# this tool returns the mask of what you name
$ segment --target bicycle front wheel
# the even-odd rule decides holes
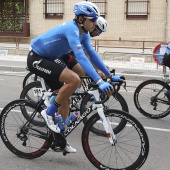
[[[35,110],[34,105],[33,103],[27,100],[15,100],[8,104],[2,111],[0,117],[0,134],[3,142],[8,149],[14,154],[20,157],[30,159],[36,158],[41,156],[46,153],[49,148],[48,133],[47,129],[48,128],[44,127],[35,126],[29,122],[31,124],[25,124],[27,121],[23,115],[22,113],[22,109],[25,108],[24,110],[26,110],[31,113]]]
[[[106,107],[110,109],[115,109],[122,110],[126,112],[129,112],[128,106],[125,100],[120,93],[117,93],[115,99],[114,95],[109,98],[109,100],[104,103],[104,107]],[[84,97],[81,103],[80,112],[81,115],[85,112],[87,108],[88,108],[92,105],[94,101],[93,96],[92,96],[88,94],[89,95],[84,96]],[[126,124],[126,120],[124,119],[120,120],[120,118],[117,122],[117,126],[115,126],[113,130],[115,132],[113,133],[118,133],[123,129]],[[103,135],[104,131],[103,131],[100,129],[96,127],[91,128],[92,132],[98,135]],[[86,124],[88,119],[89,119],[89,117],[96,113],[96,110],[94,110],[88,117],[83,119],[83,123]]]
[[[141,83],[136,89],[134,93],[134,102],[137,109],[140,113],[147,117],[155,119],[162,118],[170,114],[170,107],[169,100],[166,96],[165,94],[169,88],[169,86],[166,86],[165,82],[158,80],[154,80],[148,80]],[[162,91],[160,90],[163,89]]]
[[[123,111],[117,110],[109,110],[104,115],[108,118],[113,129],[116,125],[117,119],[126,119],[127,123],[123,130],[120,133],[116,134],[116,142],[114,145],[110,143],[106,133],[105,132],[105,136],[101,136],[95,135],[91,132],[91,128],[96,126],[104,131],[103,125],[98,114],[93,115],[86,124],[83,129],[82,136],[82,143],[83,149],[86,155],[89,160],[96,168],[101,169],[125,170],[130,170],[139,169],[143,165],[146,160],[148,156],[149,150],[149,142],[147,134],[145,130],[138,120],[131,115]]]

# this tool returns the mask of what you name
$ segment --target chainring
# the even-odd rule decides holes
[[[58,152],[60,152],[64,150],[66,146],[66,140],[64,136],[60,133],[54,133],[50,135],[50,148],[55,151]]]

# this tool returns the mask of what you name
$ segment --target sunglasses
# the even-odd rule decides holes
[[[99,17],[85,17],[87,16],[83,17],[91,20],[91,22],[96,22],[98,18]]]

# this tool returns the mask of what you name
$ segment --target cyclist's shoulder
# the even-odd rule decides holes
[[[68,32],[72,32],[79,31],[79,29],[75,21],[73,20],[65,22],[62,24],[61,23],[61,27],[66,29]],[[67,33],[66,31],[65,33]]]

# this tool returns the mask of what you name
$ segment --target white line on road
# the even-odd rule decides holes
[[[148,127],[144,126],[145,129],[159,131],[170,132],[170,129],[157,128],[153,127]]]
[[[144,128],[148,130],[161,131],[166,132],[170,132],[170,129],[159,128],[151,127],[144,126]],[[0,108],[0,110],[3,110],[3,108]]]

